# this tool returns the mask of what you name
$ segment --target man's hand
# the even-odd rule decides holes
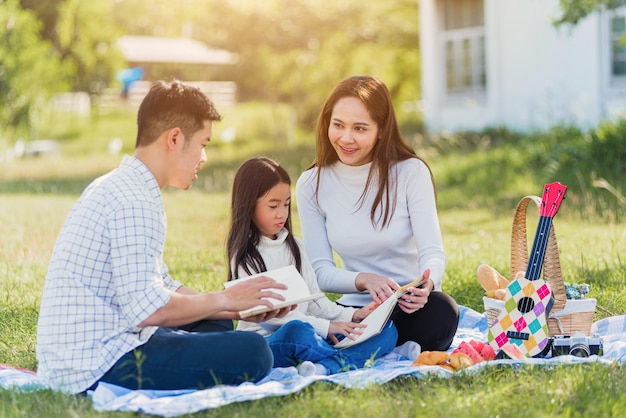
[[[270,290],[272,289],[279,289],[283,290],[288,289],[286,285],[278,283],[275,280],[265,276],[262,276],[257,278],[243,281],[233,286],[229,287],[223,291],[227,301],[226,309],[230,311],[242,311],[259,305],[263,305],[273,309],[273,304],[265,298],[272,298],[281,301],[286,300],[283,296]]]
[[[267,321],[274,318],[281,318],[285,316],[297,307],[297,305],[292,305],[290,306],[263,313],[258,315],[252,316],[245,318],[245,321],[254,322],[262,322]]]
[[[286,285],[280,284],[269,277],[260,277],[243,281],[222,291],[198,294],[185,288],[172,293],[168,302],[147,318],[137,325],[141,327],[151,326],[174,327],[205,319],[240,319],[239,312],[260,305],[269,307],[271,311],[251,320],[263,321],[273,318],[284,316],[296,306],[291,306],[281,309],[275,309],[272,303],[264,298],[271,298],[284,302],[284,297],[271,289],[287,289]]]

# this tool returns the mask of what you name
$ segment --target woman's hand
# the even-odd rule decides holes
[[[369,314],[379,306],[379,304],[375,302],[372,302],[367,305],[363,307],[356,310],[353,315],[352,320],[354,322],[360,322],[366,318]]]
[[[428,268],[421,277],[427,281],[423,285],[418,288],[414,287],[410,287],[405,294],[398,299],[398,305],[401,310],[408,314],[413,313],[423,308],[428,302],[429,295],[434,287],[434,283],[429,279],[430,271]]]
[[[400,287],[393,279],[375,274],[371,273],[359,273],[355,281],[356,288],[360,291],[367,290],[375,303],[380,304],[395,292]]]
[[[343,335],[347,338],[354,340],[356,336],[363,334],[362,333],[361,329],[365,328],[368,325],[365,325],[353,322],[330,322],[328,334],[328,338],[335,344],[339,342],[336,335]]]

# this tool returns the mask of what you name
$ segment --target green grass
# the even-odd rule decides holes
[[[626,409],[626,365],[585,364],[553,367],[487,368],[471,374],[460,373],[448,378],[429,376],[423,378],[401,377],[386,384],[360,389],[348,389],[328,383],[316,383],[295,394],[228,405],[218,409],[199,412],[193,416],[253,416],[264,417],[289,416],[376,417],[390,415],[400,417],[433,416],[455,417],[618,416]],[[84,186],[95,177],[117,166],[120,157],[88,150],[84,142],[97,137],[97,144],[107,144],[99,128],[83,138],[64,139],[61,155],[28,160],[16,160],[0,165],[0,362],[33,369],[37,366],[35,352],[37,313],[47,266],[56,236],[66,215]],[[440,221],[449,262],[443,288],[461,304],[482,312],[482,291],[474,275],[479,264],[488,263],[508,277],[511,225],[515,204],[524,194],[541,194],[542,182],[519,170],[523,165],[523,155],[516,154],[514,148],[497,147],[479,152],[454,152],[430,155],[428,159],[437,178]],[[251,134],[239,148],[216,140],[208,149],[209,160],[194,188],[189,191],[167,190],[164,196],[169,225],[164,258],[173,276],[195,289],[204,291],[219,290],[226,275],[224,242],[228,224],[229,187],[236,168],[248,154],[262,153],[276,158],[287,166],[294,182],[299,172],[312,159],[313,147],[304,140],[290,145]],[[595,320],[614,314],[626,314],[626,262],[626,233],[622,225],[583,216],[570,200],[565,200],[554,222],[560,249],[564,277],[566,281],[591,284],[591,296],[599,300]],[[132,416],[128,413],[97,413],[88,398],[71,396],[51,391],[23,392],[0,389],[0,417],[65,416]],[[114,115],[111,120],[102,117],[97,123],[107,126],[122,125],[126,115]],[[531,243],[537,219],[531,216],[528,222]],[[295,229],[299,232],[299,222],[294,212]]]

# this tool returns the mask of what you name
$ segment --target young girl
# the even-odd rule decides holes
[[[320,292],[314,272],[300,241],[292,235],[290,219],[291,197],[291,182],[287,172],[274,161],[264,157],[253,157],[242,164],[236,173],[232,190],[231,223],[227,244],[229,262],[229,281],[293,264],[301,274],[312,293]],[[299,304],[297,308],[282,318],[273,319],[262,323],[239,321],[238,329],[258,332],[266,337],[274,356],[274,367],[297,366],[301,375],[330,374],[354,368],[362,368],[367,361],[378,358],[391,352],[396,345],[397,330],[390,320],[381,333],[360,344],[340,350],[333,347],[340,337],[351,338],[350,334],[360,334],[363,326],[359,324],[375,307],[375,302],[361,308],[341,307],[325,297],[313,301]]]

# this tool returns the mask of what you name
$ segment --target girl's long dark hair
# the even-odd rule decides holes
[[[238,268],[243,267],[244,271],[250,275],[267,271],[266,265],[258,249],[262,234],[253,222],[257,200],[267,194],[271,188],[281,183],[291,185],[291,181],[287,172],[275,161],[269,158],[260,156],[250,158],[240,166],[235,176],[232,189],[230,229],[227,240],[227,254],[229,262],[229,271],[228,280],[238,279]],[[284,225],[289,233],[286,240],[291,251],[296,268],[301,272],[301,253],[291,230],[291,203],[289,207],[288,217]]]

